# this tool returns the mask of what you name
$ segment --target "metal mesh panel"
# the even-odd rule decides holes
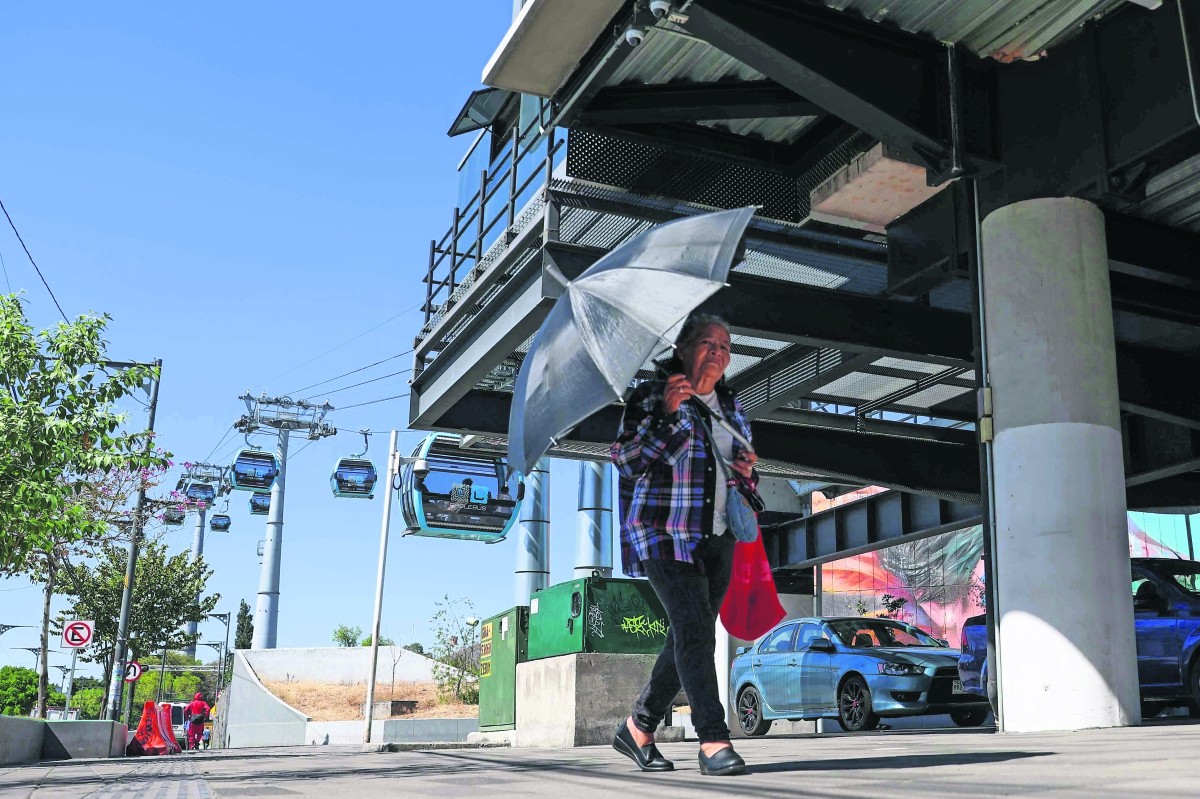
[[[734,208],[761,204],[763,216],[795,222],[800,220],[796,180],[778,173],[694,156],[682,156],[664,147],[629,142],[588,130],[573,130],[567,146],[567,176],[628,189],[654,193],[720,208]]]

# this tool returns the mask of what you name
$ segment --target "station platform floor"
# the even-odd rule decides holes
[[[661,799],[702,796],[833,797],[979,797],[983,796],[1118,797],[1200,796],[1200,723],[1172,720],[1135,728],[1064,733],[998,734],[981,731],[907,732],[780,737],[737,742],[751,769],[741,777],[702,777],[697,769],[695,744],[668,744],[660,749],[678,765],[674,773],[643,775],[609,747],[551,750],[493,748],[367,753],[347,746],[230,750],[139,760],[79,761],[0,769],[0,799],[222,799],[226,797],[352,797],[358,799],[405,797],[570,797],[652,796]]]

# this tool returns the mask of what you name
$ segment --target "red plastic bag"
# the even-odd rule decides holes
[[[722,624],[730,635],[745,640],[753,640],[766,633],[787,614],[780,604],[761,536],[752,543],[737,542],[735,546],[731,581],[720,612]]]

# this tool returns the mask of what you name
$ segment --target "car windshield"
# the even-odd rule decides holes
[[[844,645],[856,648],[885,647],[942,647],[940,643],[919,629],[897,621],[876,619],[846,619],[826,622]]]
[[[1171,579],[1180,587],[1192,594],[1200,595],[1200,563],[1194,561],[1180,560],[1178,561],[1161,561],[1153,564],[1153,568],[1156,573]]]

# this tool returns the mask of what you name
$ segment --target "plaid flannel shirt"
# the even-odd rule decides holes
[[[662,404],[666,381],[650,381],[637,386],[627,403],[620,433],[610,452],[619,474],[622,566],[627,576],[644,577],[643,560],[672,560],[692,563],[692,550],[704,536],[712,534],[714,506],[720,468],[713,457],[706,434],[699,422],[701,401],[684,402],[676,414],[664,415]],[[752,438],[748,419],[731,391],[719,384],[716,390],[723,417],[748,439]],[[757,493],[757,474],[748,479],[731,471],[741,491],[759,511],[764,505]],[[744,447],[734,438],[733,451],[735,460]]]

